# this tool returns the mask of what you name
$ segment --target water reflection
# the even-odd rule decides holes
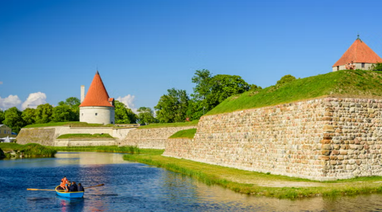
[[[61,160],[57,160],[57,163],[63,165],[71,164],[86,165],[102,165],[111,164],[130,163],[127,161],[123,160],[122,154],[114,153],[108,153],[86,152],[58,152],[55,156],[56,158]]]
[[[57,200],[61,210],[59,210],[63,212],[76,211],[83,211],[84,207],[84,199],[71,199],[58,196],[57,195]]]

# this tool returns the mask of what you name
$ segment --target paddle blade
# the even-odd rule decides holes
[[[41,189],[31,188],[27,188],[27,190],[36,191],[56,191],[53,189]]]
[[[83,188],[86,189],[96,187],[104,186],[104,184],[100,184],[98,185],[86,187]]]

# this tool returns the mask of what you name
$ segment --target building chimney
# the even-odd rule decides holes
[[[85,96],[85,86],[83,85],[81,85],[81,104],[84,100]]]

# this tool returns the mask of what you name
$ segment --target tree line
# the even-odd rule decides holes
[[[52,122],[60,122],[79,121],[79,110],[80,100],[75,97],[69,97],[64,101],[60,101],[57,106],[54,107],[48,103],[39,105],[35,108],[27,108],[21,112],[17,107],[13,107],[3,111],[0,108],[0,123],[4,124],[11,128],[13,132],[19,133],[20,129],[27,125],[36,124],[42,124]],[[149,108],[145,107],[142,107],[138,109],[139,114],[135,114],[130,108],[127,108],[125,104],[115,99],[115,123],[118,124],[143,123],[150,123],[155,122],[154,115],[153,111]]]
[[[235,75],[215,75],[213,76],[209,70],[204,69],[202,70],[196,70],[191,82],[196,84],[191,95],[187,95],[186,91],[173,88],[167,90],[167,94],[161,96],[157,105],[154,107],[156,111],[156,118],[159,122],[163,123],[182,122],[186,120],[192,121],[193,120],[197,120],[203,115],[218,105],[230,96],[243,93],[249,90],[255,90],[262,89],[260,86],[250,85],[239,76]]]

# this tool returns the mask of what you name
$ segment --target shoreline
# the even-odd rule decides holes
[[[162,168],[172,171],[180,173],[198,180],[209,185],[218,185],[236,192],[256,196],[270,197],[282,199],[297,199],[315,197],[328,197],[351,196],[363,194],[373,194],[382,193],[382,177],[363,177],[332,181],[316,181],[307,179],[290,177],[243,170],[198,162],[182,159],[162,156],[158,151],[152,152],[148,149],[143,149],[140,154],[123,155],[124,160],[137,162]]]
[[[15,143],[1,143],[0,146],[0,153],[2,153],[0,159],[6,160],[11,159],[35,158],[45,158],[54,157],[54,156],[57,151],[48,147],[40,145],[40,144],[31,143],[23,145]]]

